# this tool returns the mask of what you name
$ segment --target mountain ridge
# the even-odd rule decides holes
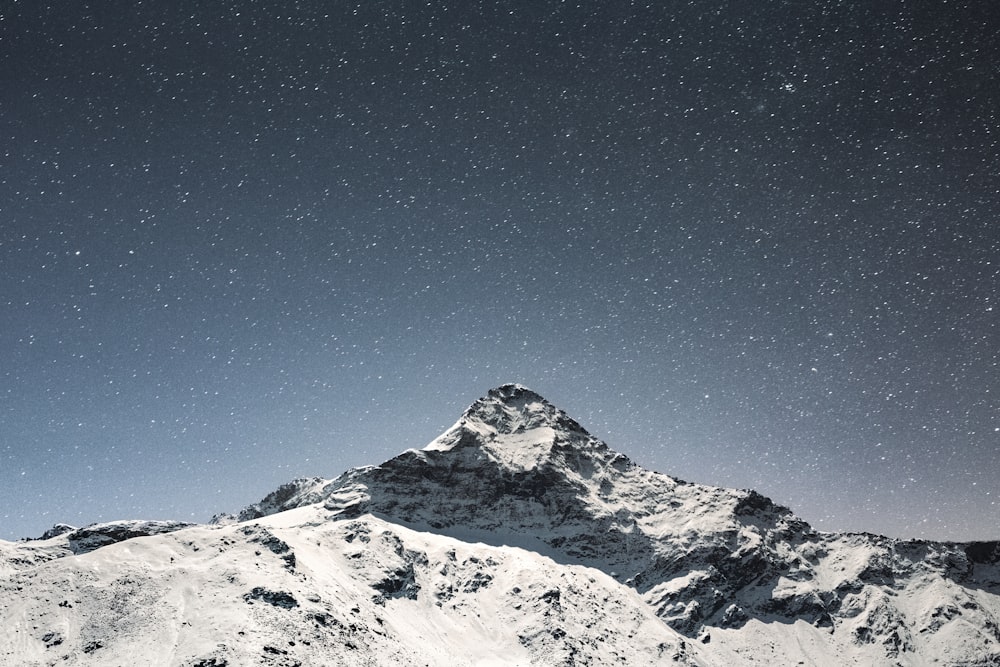
[[[790,623],[801,619],[820,629],[853,619],[855,597],[869,586],[888,585],[917,571],[935,573],[952,582],[976,582],[974,552],[982,565],[995,565],[996,555],[986,542],[981,546],[897,540],[867,534],[820,534],[790,511],[755,491],[721,489],[687,482],[643,469],[596,438],[566,414],[523,385],[500,386],[472,404],[455,426],[421,450],[410,450],[378,466],[358,470],[348,483],[327,486],[326,509],[346,516],[375,515],[414,528],[501,546],[508,543],[527,545],[562,563],[594,566],[642,593],[667,625],[688,637],[706,639],[714,628],[742,627],[755,618],[781,618]],[[872,550],[876,554],[848,577],[823,585],[815,571],[834,547]],[[883,643],[888,659],[911,646],[891,623],[878,641],[867,623],[855,623],[852,631],[858,641]],[[901,613],[889,602],[879,600],[870,616]],[[770,586],[773,595],[762,600],[757,589]]]
[[[210,528],[159,522],[121,522],[53,532],[46,540],[0,551],[0,572],[15,576],[76,558],[100,558],[142,540],[175,552],[188,534],[200,536],[187,542],[226,552],[242,549],[273,556],[272,580],[285,581],[290,573],[328,583],[333,598],[358,589],[317,566],[326,556],[338,560],[371,590],[374,607],[400,611],[431,606],[450,623],[470,623],[463,609],[496,604],[515,626],[526,621],[509,605],[524,604],[513,582],[504,592],[493,586],[507,563],[532,563],[551,577],[572,579],[576,607],[569,607],[569,588],[548,588],[527,573],[524,584],[539,588],[529,606],[549,619],[558,611],[563,624],[518,638],[516,650],[530,664],[612,664],[598,644],[615,645],[616,656],[628,650],[611,639],[615,623],[598,639],[591,636],[581,610],[595,611],[587,586],[621,601],[623,615],[659,625],[656,661],[667,655],[678,664],[752,664],[751,656],[770,656],[769,664],[997,665],[1000,659],[1000,545],[995,542],[949,543],[898,540],[860,533],[823,533],[759,493],[700,485],[644,469],[587,432],[580,424],[527,387],[512,383],[493,389],[470,406],[453,426],[422,449],[409,449],[381,464],[352,469],[332,480],[300,477],[234,515],[219,515]],[[259,581],[253,586],[234,575],[242,583],[240,604],[304,614],[303,593]],[[470,553],[463,566],[447,554],[462,549]],[[324,635],[329,655],[340,655],[332,636]],[[635,660],[652,658],[653,647],[644,645]],[[310,534],[330,552],[317,552]],[[789,662],[773,657],[778,646]],[[573,625],[577,637],[561,625]]]

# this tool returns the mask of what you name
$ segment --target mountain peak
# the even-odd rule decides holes
[[[564,412],[550,403],[539,394],[521,384],[509,383],[490,390],[485,397],[478,399],[465,411],[459,424],[477,430],[484,426],[488,430],[498,434],[513,434],[544,427],[589,435],[586,430]]]
[[[525,398],[529,398],[539,402],[546,402],[544,398],[529,388],[519,383],[508,383],[492,389],[487,392],[487,397],[503,401],[517,401]]]
[[[57,525],[42,543],[0,544],[0,623],[14,638],[0,649],[0,664],[52,664],[80,654],[99,664],[149,663],[168,634],[176,664],[430,664],[479,663],[500,653],[516,664],[749,664],[751,656],[779,656],[780,664],[1000,665],[1000,547],[996,542],[964,544],[899,541],[867,534],[818,534],[793,514],[758,493],[688,483],[641,467],[614,451],[532,390],[515,383],[494,388],[470,406],[456,425],[422,450],[410,449],[380,465],[351,469],[333,481],[307,477],[290,482],[234,517],[209,529],[164,521],[116,521],[77,529]],[[251,630],[246,642],[232,637],[240,628]],[[151,647],[136,660],[135,646]],[[205,594],[184,595],[191,586]]]

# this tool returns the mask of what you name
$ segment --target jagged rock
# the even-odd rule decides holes
[[[262,587],[256,587],[248,593],[244,595],[244,599],[248,602],[259,600],[276,607],[287,609],[291,609],[299,606],[298,602],[292,594],[284,591],[272,591]]]
[[[37,538],[39,541],[48,540],[76,530],[76,527],[63,523],[57,523],[49,529],[44,532],[41,537]]]
[[[970,562],[980,564],[995,564],[1000,562],[1000,541],[992,541],[990,542],[974,542],[966,545],[964,551]]]
[[[193,525],[191,523],[175,521],[118,521],[91,525],[65,533],[70,549],[76,554],[83,554],[111,544],[135,538],[174,532]]]
[[[259,526],[243,526],[240,531],[245,537],[249,538],[249,543],[258,544],[265,548],[272,553],[279,556],[285,564],[286,568],[290,570],[295,569],[296,557],[290,546],[285,542],[276,536],[271,531]]]
[[[320,478],[299,478],[282,485],[259,502],[249,506],[240,511],[236,518],[240,522],[262,517],[296,507],[320,501],[322,497],[321,489],[327,481]],[[222,516],[219,520],[226,520]]]

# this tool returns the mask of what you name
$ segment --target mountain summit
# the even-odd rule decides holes
[[[551,458],[554,448],[565,450],[569,447],[581,450],[599,449],[606,452],[607,446],[590,436],[588,432],[565,413],[528,388],[517,384],[508,384],[494,389],[470,406],[456,425],[426,447],[423,451],[448,451],[459,445],[473,446],[486,453],[490,458],[512,470],[538,467]]]
[[[508,435],[538,428],[559,429],[588,436],[587,432],[564,412],[551,404],[538,394],[520,384],[507,384],[489,391],[486,397],[476,400],[464,413],[458,425],[480,424],[494,430],[498,434]]]
[[[644,469],[593,436],[569,416],[526,387],[509,383],[473,402],[453,427],[422,449],[410,449],[379,465],[350,470],[334,480],[311,478],[291,481],[235,517],[210,527],[134,521],[55,531],[45,540],[0,547],[0,621],[17,635],[11,649],[0,649],[0,664],[44,664],[85,654],[87,665],[136,661],[129,648],[153,640],[171,643],[173,653],[152,653],[140,662],[201,667],[234,664],[510,664],[575,665],[635,664],[1000,665],[1000,545],[993,543],[950,544],[893,540],[875,535],[818,533],[787,509],[754,492],[698,485]],[[139,606],[112,602],[129,591],[141,591]]]

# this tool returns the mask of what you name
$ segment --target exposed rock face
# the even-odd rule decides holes
[[[323,499],[320,490],[325,484],[326,480],[315,478],[300,478],[284,484],[260,501],[243,509],[236,518],[237,521],[247,521],[297,507],[314,503]]]
[[[47,540],[76,530],[76,527],[63,523],[58,523],[43,533],[43,535],[37,540]]]
[[[186,522],[170,521],[137,521],[133,520],[102,523],[75,529],[65,533],[70,549],[76,554],[86,553],[105,546],[130,539],[173,532],[194,525]]]

